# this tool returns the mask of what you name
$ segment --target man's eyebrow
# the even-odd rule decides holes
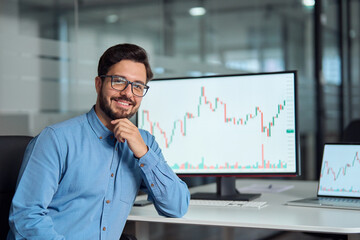
[[[119,75],[114,74],[114,76],[117,76],[125,79],[131,82],[139,83],[145,85],[146,85],[146,81],[145,84],[143,81],[139,80],[132,81],[128,80],[125,76]]]
[[[147,84],[139,80],[135,80],[134,82],[139,83],[143,85],[145,85]]]

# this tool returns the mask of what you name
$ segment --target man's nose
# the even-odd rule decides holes
[[[120,92],[123,96],[124,95],[131,97],[133,94],[131,88],[132,87],[131,84],[128,84],[128,85],[125,89]]]

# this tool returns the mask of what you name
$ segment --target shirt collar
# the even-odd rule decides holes
[[[87,118],[90,125],[92,129],[96,135],[99,139],[113,139],[114,137],[113,133],[101,122],[97,115],[95,111],[95,106],[93,106],[93,107],[87,114]]]

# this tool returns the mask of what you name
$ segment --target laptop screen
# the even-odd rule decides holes
[[[324,150],[321,170],[318,191],[318,196],[326,196],[349,197],[360,197],[360,183],[359,179],[360,175],[360,144],[325,144]]]

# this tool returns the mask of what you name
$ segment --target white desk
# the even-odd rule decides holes
[[[294,188],[281,193],[263,193],[262,196],[254,201],[266,201],[268,206],[259,210],[255,209],[227,207],[190,206],[186,215],[182,218],[167,218],[159,216],[153,206],[149,205],[144,207],[133,207],[128,218],[129,221],[135,221],[136,235],[139,240],[148,240],[149,222],[166,223],[189,224],[213,226],[234,227],[266,229],[271,229],[289,231],[329,233],[347,234],[349,239],[360,239],[360,211],[349,210],[287,206],[283,204],[289,201],[307,197],[316,196],[317,183],[313,181],[255,180],[239,179],[236,183],[237,187],[250,185],[256,183],[261,184],[286,185],[294,185]],[[190,189],[192,193],[200,191],[215,192],[215,183]]]

